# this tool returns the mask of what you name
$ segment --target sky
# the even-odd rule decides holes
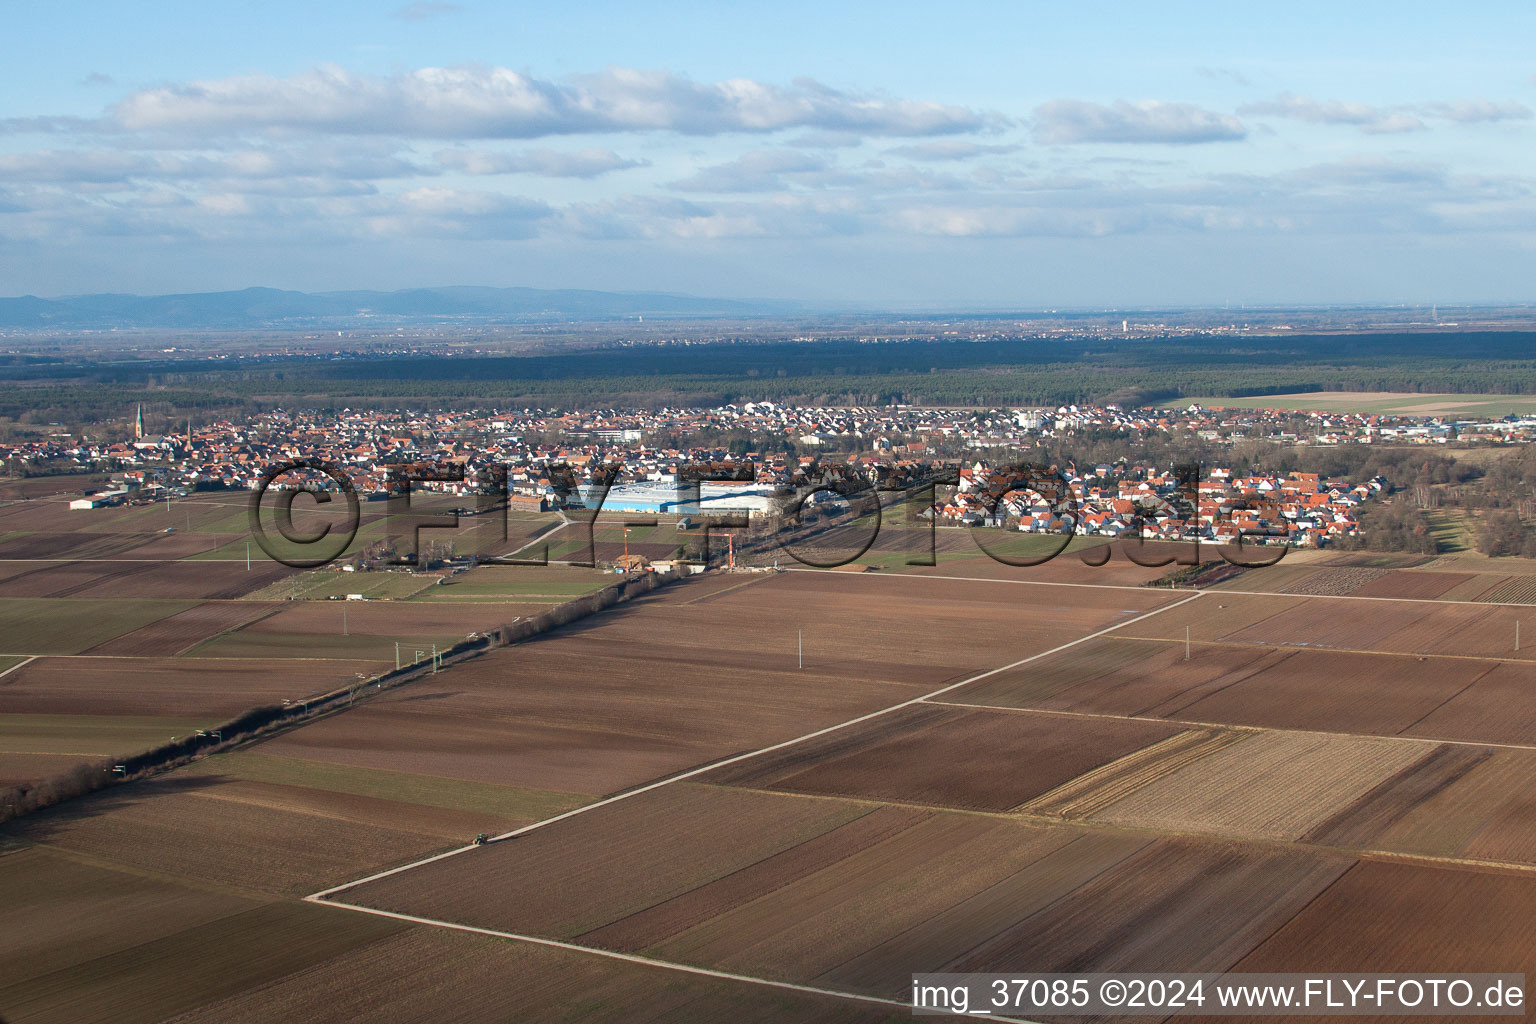
[[[1536,302],[1536,6],[1528,3],[1054,4],[543,4],[456,2],[0,3],[8,38],[0,68],[0,295],[202,291],[264,286],[313,291],[462,284],[662,291],[896,308],[1065,308],[1371,303]]]

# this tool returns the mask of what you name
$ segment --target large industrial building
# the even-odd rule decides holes
[[[601,511],[684,515],[761,516],[772,512],[777,504],[770,488],[750,484],[730,483],[700,483],[695,491],[692,486],[680,488],[674,481],[645,481],[613,485],[604,498],[600,486],[582,485],[579,490],[583,502],[590,508],[601,504]]]

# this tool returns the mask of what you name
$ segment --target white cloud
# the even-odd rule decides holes
[[[779,191],[787,185],[785,176],[823,171],[832,166],[825,157],[786,149],[748,152],[735,160],[701,169],[689,177],[672,183],[670,187],[684,191],[725,193],[734,192],[760,192]]]
[[[1289,93],[1285,93],[1270,100],[1246,104],[1237,110],[1244,116],[1271,116],[1318,124],[1355,126],[1367,134],[1384,134],[1422,130],[1425,126],[1418,118],[1405,112],[1375,107],[1363,103],[1333,100],[1326,101]]]
[[[863,136],[852,132],[815,130],[784,140],[787,146],[805,149],[826,149],[849,148],[860,146],[864,140]]]
[[[609,149],[586,149],[572,152],[541,149],[512,152],[497,152],[475,149],[454,149],[437,152],[434,156],[441,166],[468,174],[481,175],[524,173],[550,177],[591,178],[616,170],[648,166],[649,161],[626,159]]]
[[[560,228],[579,237],[593,239],[663,239],[714,240],[736,238],[806,238],[861,234],[867,227],[868,202],[855,196],[780,195],[744,201],[702,203],[689,200],[633,196],[605,202],[573,205],[560,212]]]
[[[75,150],[44,150],[0,155],[0,181],[104,184],[154,180],[188,180],[217,178],[274,179],[291,176],[348,179],[374,179],[434,175],[437,169],[422,166],[387,150],[318,144],[288,149],[240,149],[227,152],[138,152],[115,149]]]
[[[939,140],[895,147],[885,150],[887,154],[922,161],[955,161],[969,159],[977,156],[1000,154],[1016,151],[1019,147],[1015,145],[985,145],[963,140]]]
[[[1535,116],[1529,107],[1514,101],[1501,102],[1479,99],[1451,101],[1436,101],[1380,107],[1354,102],[1331,100],[1325,101],[1286,92],[1270,100],[1244,105],[1238,112],[1245,115],[1281,117],[1310,123],[1354,126],[1366,134],[1385,134],[1424,130],[1426,118],[1466,124],[1512,120],[1528,120]]]
[[[1240,86],[1247,86],[1251,83],[1248,78],[1241,73],[1231,68],[1200,66],[1195,69],[1197,74],[1204,78],[1216,80],[1224,79]]]
[[[1055,100],[1036,107],[1034,129],[1037,140],[1047,144],[1076,143],[1150,143],[1189,144],[1243,139],[1248,131],[1237,118],[1203,109],[1193,105],[1150,100],[1133,103],[1120,100],[1109,106],[1080,100]]]
[[[290,77],[246,76],[168,86],[134,93],[113,107],[110,114],[122,128],[132,131],[190,131],[236,134],[268,129],[435,138],[526,138],[581,133],[664,130],[700,135],[805,128],[888,136],[923,136],[975,131],[989,119],[967,108],[931,102],[847,94],[803,78],[786,89],[741,78],[705,84],[672,73],[619,68],[558,83],[500,67],[427,68],[385,77],[359,74],[328,66]]]
[[[1528,106],[1515,102],[1497,102],[1485,100],[1462,100],[1433,102],[1420,105],[1420,110],[1424,115],[1460,123],[1493,122],[1507,120],[1531,120],[1534,114]]]

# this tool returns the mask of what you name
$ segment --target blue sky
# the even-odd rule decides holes
[[[1054,307],[1247,303],[1536,301],[1536,57],[1536,5],[1499,3],[1455,10],[1432,4],[880,5],[495,5],[476,3],[7,4],[4,9],[10,44],[0,68],[0,294],[202,290],[262,285],[313,290],[462,283],[659,290],[907,306]]]

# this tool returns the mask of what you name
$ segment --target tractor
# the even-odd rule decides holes
[[[477,834],[473,841],[474,845],[478,846],[485,845],[489,842],[489,836],[484,832]]]

